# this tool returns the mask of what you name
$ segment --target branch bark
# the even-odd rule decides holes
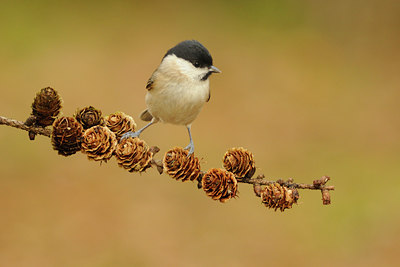
[[[276,181],[268,181],[263,174],[261,174],[254,178],[237,178],[238,182],[245,183],[253,184],[266,185],[276,183],[287,186],[287,187],[291,187],[299,189],[321,190],[333,190],[336,188],[333,186],[325,186],[325,183],[331,178],[327,176],[323,176],[321,179],[315,180],[313,184],[298,184],[293,182],[293,179],[289,178],[286,182],[280,179]],[[316,183],[316,181],[323,181],[320,183]]]
[[[51,136],[51,131],[52,130],[41,127],[28,126],[23,122],[12,119],[7,118],[2,116],[0,116],[0,125],[4,125],[9,126],[20,129],[37,134],[49,137]]]

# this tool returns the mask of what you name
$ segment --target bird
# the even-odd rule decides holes
[[[221,72],[218,68],[213,65],[213,60],[209,51],[198,40],[186,40],[179,43],[167,51],[157,69],[153,72],[146,85],[147,92],[145,97],[145,101],[147,108],[140,114],[140,118],[144,121],[150,122],[142,128],[134,132],[131,131],[124,134],[120,140],[130,137],[139,137],[142,132],[150,126],[158,122],[168,123],[178,125],[182,125],[186,127],[189,135],[189,143],[185,148],[188,152],[188,157],[194,153],[194,144],[191,131],[191,125],[200,112],[204,104],[210,100],[210,96],[209,78],[211,74]]]

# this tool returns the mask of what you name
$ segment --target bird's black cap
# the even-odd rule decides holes
[[[208,50],[199,42],[195,40],[187,40],[182,42],[181,42],[174,47],[168,50],[164,57],[164,58],[169,55],[175,55],[180,58],[184,59],[190,62],[197,68],[209,67],[212,66],[213,62],[212,58]]]

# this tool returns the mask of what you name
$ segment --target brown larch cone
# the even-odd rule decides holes
[[[105,123],[108,128],[115,133],[116,136],[119,141],[122,136],[122,135],[130,131],[134,132],[136,128],[136,124],[132,117],[122,112],[118,112],[111,114],[105,118]]]
[[[60,117],[54,121],[53,125],[53,129],[51,137],[53,148],[58,151],[59,155],[68,156],[74,154],[81,149],[81,142],[83,131],[82,125],[76,121],[76,119],[72,117]]]
[[[114,133],[110,131],[107,127],[102,126],[94,126],[86,130],[83,135],[82,142],[82,150],[88,157],[90,159],[97,161],[105,161],[109,160],[112,156],[115,150],[117,145],[117,141]]]
[[[327,205],[331,204],[331,199],[330,195],[329,190],[321,190],[322,194],[322,197],[323,205]]]
[[[297,202],[299,198],[299,194],[296,188],[289,188],[278,183],[274,183],[266,186],[265,189],[261,192],[261,196],[262,202],[267,208],[272,208],[276,211],[278,209],[283,212],[286,209],[292,208],[292,205]]]
[[[32,104],[32,116],[34,117],[34,121],[27,121],[28,124],[33,124],[39,126],[45,127],[51,125],[59,114],[61,107],[61,100],[58,94],[52,87],[47,87],[40,90],[36,95]]]
[[[180,147],[176,147],[166,152],[163,161],[163,165],[166,172],[173,178],[177,180],[186,181],[191,180],[189,181],[197,180],[201,173],[199,159],[192,154],[188,158],[188,151]]]
[[[134,138],[130,137],[124,139],[119,142],[116,148],[115,153],[117,160],[119,166],[124,168],[132,172],[136,171],[138,172],[142,172],[151,167],[151,162],[153,157],[153,153],[145,142],[138,138]]]
[[[233,148],[228,150],[225,154],[223,160],[223,165],[226,170],[234,173],[236,177],[241,178],[251,178],[254,174],[256,170],[254,158],[252,153],[244,148],[240,147],[241,148]]]
[[[96,110],[93,106],[89,106],[82,109],[78,109],[75,114],[74,116],[77,120],[78,122],[82,124],[82,125],[85,130],[98,125],[103,126],[104,124],[104,119],[103,119],[101,110]]]
[[[215,169],[211,169],[204,174],[202,178],[202,187],[206,194],[212,198],[212,199],[222,201],[220,202],[225,202],[231,198],[235,197],[237,194],[237,181],[234,174],[228,171],[222,169],[218,169],[214,168]]]

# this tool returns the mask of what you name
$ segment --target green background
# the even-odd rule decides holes
[[[118,167],[114,159],[105,164],[89,161],[81,153],[65,158],[52,151],[49,138],[38,136],[33,143],[25,132],[4,126],[0,126],[0,265],[5,266],[351,266],[397,265],[400,231],[399,193],[400,127],[399,113],[400,79],[400,5],[398,1],[202,1],[1,1],[0,18],[0,115],[21,120],[27,119],[34,94],[43,87],[53,86],[63,98],[63,114],[70,117],[78,107],[91,105],[101,109],[105,115],[121,110],[133,116],[140,127],[144,125],[137,117],[144,108],[145,84],[167,49],[184,39],[198,39],[208,48],[222,73],[211,77],[212,96],[192,127],[198,157],[204,170],[221,166],[222,156],[228,148],[242,146],[254,153],[258,172],[272,179],[293,177],[299,183],[309,183],[323,175],[331,175],[330,185],[335,185],[330,206],[323,206],[319,191],[301,190],[299,204],[283,213],[266,209],[254,195],[250,185],[239,184],[239,197],[224,204],[210,200],[194,183],[177,182],[151,169],[142,175],[130,173]],[[188,145],[185,127],[157,124],[141,135],[147,143],[161,147],[159,158],[171,147]]]

